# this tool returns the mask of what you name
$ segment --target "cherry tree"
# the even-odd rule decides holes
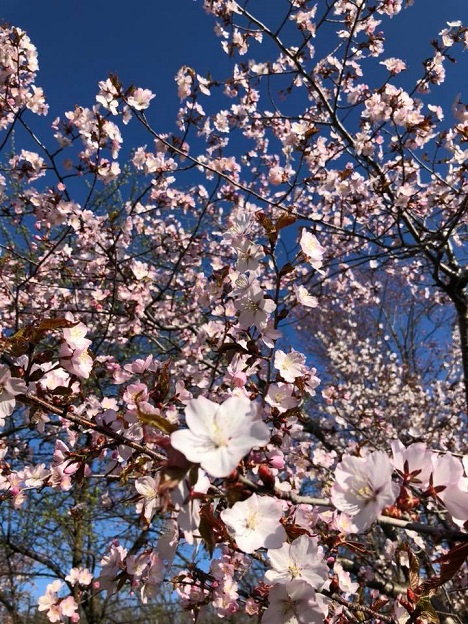
[[[51,622],[99,622],[96,606],[130,591],[145,605],[169,590],[196,620],[214,612],[220,618],[242,617],[268,624],[336,622],[457,622],[466,616],[468,485],[468,458],[464,444],[468,390],[468,311],[466,263],[466,106],[459,100],[445,109],[430,98],[444,82],[447,64],[468,46],[468,31],[460,21],[443,24],[419,76],[407,80],[405,60],[385,55],[385,28],[403,12],[403,0],[341,0],[313,5],[305,0],[282,0],[278,9],[262,17],[235,0],[205,0],[223,51],[231,60],[231,74],[222,81],[183,66],[175,76],[178,99],[177,134],[161,133],[152,117],[155,95],[150,89],[123,85],[115,74],[99,82],[95,101],[50,121],[50,138],[33,129],[35,116],[48,114],[34,45],[22,29],[5,25],[0,28],[0,119],[2,155],[1,312],[0,416],[3,424],[0,483],[4,505],[18,516],[50,495],[64,529],[69,515],[75,530],[64,556],[38,552],[10,538],[9,547],[48,569],[49,580],[37,608]],[[455,326],[440,329],[449,346],[437,341],[437,358],[446,360],[445,374],[424,354],[427,376],[421,376],[396,324],[373,322],[383,296],[393,286],[410,327],[415,311],[423,310],[419,327],[429,332],[452,314]],[[145,131],[147,144],[134,146],[129,163],[120,157],[128,126]],[[103,539],[84,541],[86,508],[96,509],[93,530]],[[313,357],[318,343],[332,365],[322,373]]]

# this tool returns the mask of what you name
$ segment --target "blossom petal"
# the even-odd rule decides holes
[[[202,396],[198,397],[198,398],[190,400],[186,406],[185,415],[187,425],[194,434],[202,436],[209,436],[215,416],[220,406],[216,403]]]

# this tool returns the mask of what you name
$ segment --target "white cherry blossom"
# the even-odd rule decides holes
[[[406,478],[410,478],[412,483],[421,487],[427,486],[432,468],[432,463],[431,458],[433,454],[423,443],[415,443],[405,447],[398,439],[391,442],[393,457],[392,462],[395,468]]]
[[[293,383],[296,378],[305,375],[305,357],[303,354],[293,349],[287,354],[281,350],[278,350],[275,355],[274,364],[275,368],[279,371],[283,379],[288,382]]]
[[[149,524],[155,512],[159,500],[158,487],[157,481],[149,476],[144,476],[136,479],[135,482],[135,488],[142,497],[142,499],[137,502],[137,510],[140,514],[143,510],[143,515]]]
[[[257,419],[257,409],[255,404],[245,397],[231,396],[220,405],[203,397],[199,397],[188,402],[185,412],[186,421],[188,429],[179,430],[171,434],[171,443],[174,448],[184,454],[189,461],[200,464],[203,469],[211,476],[220,478],[228,476],[237,466],[241,459],[255,447],[263,446],[269,441],[270,431],[266,424]]]
[[[280,413],[283,413],[290,409],[294,408],[298,405],[298,401],[292,394],[294,387],[289,384],[281,383],[277,384],[270,384],[265,400],[271,407],[277,408]]]
[[[321,588],[328,578],[328,568],[325,562],[323,554],[323,549],[319,546],[316,538],[306,535],[302,535],[290,544],[284,543],[281,548],[268,551],[268,556],[270,560],[272,568],[266,572],[265,578],[268,583],[285,583],[297,579],[304,580],[316,589]]]
[[[281,503],[275,499],[268,497],[262,497],[254,494],[244,501],[240,501],[234,504],[232,508],[224,510],[221,514],[221,518],[231,532],[240,550],[246,553],[251,553],[260,548],[264,547],[270,549],[280,548],[286,538],[286,532],[280,522],[283,512]]]
[[[314,269],[318,270],[322,267],[323,261],[323,256],[325,249],[320,244],[317,238],[310,232],[303,228],[301,236],[300,243],[302,251]]]

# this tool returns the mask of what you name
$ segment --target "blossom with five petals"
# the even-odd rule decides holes
[[[174,448],[182,453],[189,461],[200,464],[203,469],[210,475],[217,478],[226,477],[236,468],[241,459],[255,447],[263,446],[270,440],[270,432],[268,426],[257,418],[257,409],[255,404],[245,397],[231,396],[220,405],[203,397],[199,397],[188,402],[185,412],[185,416],[188,429],[179,430],[171,434],[171,443]]]
[[[392,482],[393,467],[386,453],[381,451],[376,451],[365,457],[357,457],[345,455],[336,468],[335,475],[336,479],[331,491],[331,501],[336,508],[352,517],[353,524],[358,532],[367,530],[386,506],[394,503],[401,489],[397,484]]]
[[[327,615],[329,599],[321,594],[316,593],[312,586],[305,581],[301,580],[294,580],[286,584],[277,584],[270,590],[269,597],[269,606],[262,617],[261,624],[323,624]]]
[[[280,522],[283,512],[281,502],[269,497],[261,497],[254,494],[245,500],[235,503],[232,508],[224,510],[221,514],[221,519],[231,531],[239,549],[246,553],[251,553],[258,549],[263,547],[271,549],[280,548],[286,538],[286,532]]]
[[[272,568],[266,572],[265,578],[268,583],[285,583],[297,579],[304,580],[313,587],[317,589],[321,588],[328,578],[328,567],[324,560],[323,549],[319,546],[316,538],[306,535],[302,535],[290,544],[284,543],[281,548],[268,551],[268,556],[270,560]]]

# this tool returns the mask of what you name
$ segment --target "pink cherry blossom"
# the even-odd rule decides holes
[[[335,561],[333,568],[333,572],[338,578],[339,587],[345,594],[350,595],[354,594],[358,591],[359,587],[359,583],[351,581],[351,574],[347,571],[345,571],[341,563]]]
[[[437,496],[443,503],[454,519],[463,525],[468,519],[468,478],[464,476],[463,462],[449,454],[440,454],[432,453],[432,459],[433,469],[430,480],[429,492],[435,492]]]
[[[276,384],[270,384],[268,391],[265,397],[265,401],[272,407],[276,408],[281,413],[283,413],[290,409],[294,408],[298,405],[298,401],[292,394],[294,387],[289,384],[281,383]]]
[[[268,175],[268,181],[273,185],[279,185],[285,181],[285,172],[283,168],[278,166],[270,168]],[[287,174],[286,177],[287,180]]]
[[[26,467],[24,471],[24,477],[25,485],[30,488],[38,488],[43,486],[47,480],[50,475],[50,471],[46,469],[45,464],[40,464],[33,467]]]
[[[336,480],[331,491],[331,499],[334,507],[352,517],[353,523],[358,532],[366,531],[377,518],[385,506],[394,504],[401,488],[392,481],[392,473],[393,469],[387,454],[381,451],[376,451],[365,457],[357,457],[345,455],[336,468],[335,475]]]
[[[127,103],[136,110],[143,110],[149,107],[150,102],[155,96],[149,89],[135,88],[132,92],[127,98]]]
[[[4,426],[5,422],[5,417],[9,416],[13,411],[16,404],[16,400],[14,397],[20,394],[27,394],[27,387],[23,380],[12,376],[8,367],[4,365],[0,365],[0,426]]]
[[[70,348],[71,349],[76,350],[87,349],[91,345],[92,341],[85,338],[85,337],[89,330],[84,323],[80,322],[69,328],[65,328],[63,331],[63,336],[65,341]]]
[[[64,369],[80,378],[88,379],[93,366],[93,360],[87,348],[73,350],[66,343],[62,343],[60,350],[60,362]]]
[[[194,540],[200,537],[198,530],[200,523],[200,507],[201,503],[200,499],[196,497],[206,493],[211,485],[210,481],[204,471],[199,468],[197,482],[191,488],[187,478],[182,480],[177,487],[172,492],[172,500],[178,510],[177,519],[178,526],[183,533],[187,543],[192,544]]]
[[[47,585],[45,594],[39,597],[38,604],[38,611],[47,611],[47,616],[50,622],[59,622],[62,618],[62,612],[59,603],[58,593],[64,584],[60,580],[56,580]]]
[[[329,599],[316,592],[310,584],[303,580],[298,579],[285,584],[277,584],[270,590],[269,597],[269,606],[262,617],[261,624],[323,624],[328,611]]]
[[[403,60],[396,58],[392,57],[385,60],[379,63],[385,66],[387,70],[393,74],[397,74],[403,71],[407,68],[406,64]]]
[[[73,617],[78,609],[78,605],[73,597],[74,596],[68,596],[59,603],[60,610],[63,616],[73,618]]]
[[[44,531],[96,521],[105,541],[117,518],[123,546],[113,540],[103,558],[100,538],[86,555],[99,577],[65,562],[67,551],[54,558],[54,571],[73,589],[67,598],[60,580],[48,587],[38,604],[50,622],[77,622],[100,591],[128,591],[143,603],[172,591],[201,622],[210,607],[225,619],[240,610],[267,624],[323,623],[363,617],[370,621],[416,619],[418,591],[395,598],[396,555],[403,540],[423,563],[435,561],[435,569],[423,570],[421,582],[440,574],[441,554],[452,560],[468,524],[468,457],[463,458],[468,376],[463,366],[468,351],[460,333],[467,319],[465,255],[468,107],[457,97],[450,111],[450,94],[429,90],[443,82],[447,65],[461,84],[460,63],[452,63],[468,45],[468,31],[460,21],[447,22],[423,65],[411,59],[411,76],[404,61],[383,52],[397,15],[410,0],[308,2],[304,0],[276,0],[274,10],[257,13],[259,3],[211,0],[198,3],[214,18],[216,34],[227,56],[222,78],[184,65],[176,74],[179,101],[173,125],[144,114],[155,95],[148,89],[123,86],[115,75],[100,83],[94,106],[77,106],[53,121],[49,146],[46,123],[35,129],[33,117],[47,113],[43,90],[35,84],[39,56],[24,30],[0,25],[0,130],[4,130],[0,195],[1,310],[0,421],[9,418],[0,445],[0,489],[13,526],[23,526],[22,513],[38,514],[37,536],[22,532],[26,553],[48,556]],[[466,576],[463,567],[449,580],[450,601],[443,599],[444,618],[463,617]],[[19,581],[38,567],[18,552],[8,566]],[[48,491],[64,503],[43,523]],[[403,518],[385,517],[393,541],[372,525],[383,512]],[[320,367],[329,389],[312,402],[320,380],[309,363]],[[346,537],[356,531],[370,531],[353,546]],[[425,441],[405,446],[396,438],[410,435]],[[414,530],[407,541],[400,523],[409,521]],[[332,614],[322,593],[333,589]],[[449,342],[452,317],[459,322]],[[351,596],[361,587],[360,605]]]
[[[102,105],[114,115],[117,115],[119,93],[118,89],[112,80],[108,79],[105,81],[100,81],[98,84],[100,91],[96,97],[96,101]]]
[[[249,271],[254,271],[258,268],[260,260],[265,256],[261,246],[250,243],[246,238],[237,242],[234,247],[238,256],[236,265],[236,269],[242,273]]]
[[[256,285],[252,285],[247,289],[239,300],[235,302],[235,308],[240,311],[239,318],[239,323],[244,329],[254,325],[259,328],[264,326],[270,314],[276,309],[276,305],[273,300],[265,297],[263,292],[260,287]]]
[[[141,513],[143,510],[143,514],[148,524],[149,524],[156,510],[159,501],[158,484],[156,480],[148,475],[135,480],[135,488],[142,497],[142,498],[137,504],[137,511]]]
[[[298,302],[305,307],[312,308],[316,308],[319,304],[318,299],[309,293],[304,286],[294,284],[294,291]]]
[[[93,577],[90,571],[86,568],[72,568],[69,573],[64,579],[72,585],[79,584],[85,586],[90,585],[92,581]]]
[[[432,471],[432,459],[433,453],[422,443],[414,443],[405,448],[403,444],[398,440],[393,440],[391,444],[393,455],[393,465],[404,477],[408,481],[423,488],[428,484],[430,474]]]
[[[457,484],[449,487],[440,494],[439,497],[451,515],[454,521],[462,527],[468,520],[468,478],[461,477]]]

